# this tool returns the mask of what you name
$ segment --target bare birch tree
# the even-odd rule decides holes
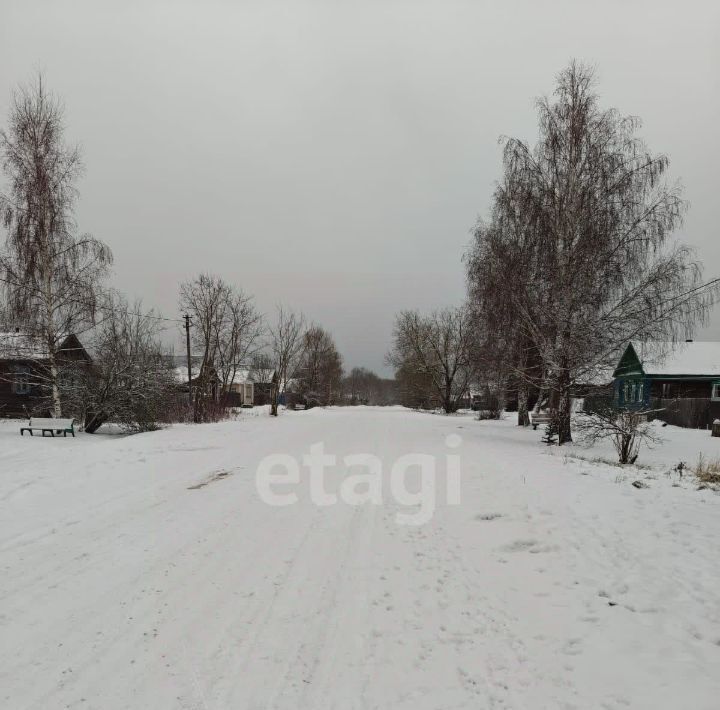
[[[112,261],[112,254],[106,245],[89,235],[77,236],[73,212],[78,193],[76,183],[83,170],[79,150],[66,144],[64,140],[63,110],[59,100],[45,90],[41,76],[33,86],[18,89],[12,96],[8,130],[0,130],[0,160],[9,182],[9,193],[0,196],[0,211],[7,233],[5,248],[0,257],[0,273],[10,316],[42,341],[47,351],[48,363],[44,377],[53,413],[57,417],[62,416],[60,346],[70,333],[78,334],[91,327],[100,299],[100,285]]]
[[[639,119],[599,108],[592,71],[574,62],[559,75],[554,100],[542,99],[538,102],[540,137],[534,149],[516,138],[504,141],[504,177],[496,191],[491,225],[476,231],[470,280],[475,280],[476,294],[492,284],[500,284],[497,300],[507,302],[519,343],[526,343],[539,356],[544,384],[551,392],[551,410],[560,445],[571,440],[570,415],[573,386],[614,361],[625,342],[634,338],[676,339],[689,333],[704,320],[716,293],[715,284],[702,284],[701,269],[687,248],[670,240],[686,209],[678,185],[665,182],[669,161],[665,155],[653,155],[638,136]],[[492,298],[481,309],[493,308]]]

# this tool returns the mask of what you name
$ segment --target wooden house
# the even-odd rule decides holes
[[[684,426],[702,427],[709,426],[715,418],[720,417],[720,342],[689,341],[684,343],[629,343],[624,352],[613,374],[615,404],[621,408],[642,409],[660,407],[678,413],[683,411],[687,414],[670,422]]]
[[[48,383],[49,356],[47,347],[42,343],[41,339],[19,330],[0,332],[0,416],[11,417],[45,414],[48,407],[49,388]],[[61,377],[72,377],[71,367],[85,367],[90,365],[92,359],[75,334],[70,334],[63,341],[58,351],[57,362]]]

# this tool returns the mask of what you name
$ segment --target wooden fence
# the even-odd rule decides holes
[[[705,429],[711,429],[713,421],[720,418],[720,403],[703,398],[692,398],[660,399],[656,398],[651,401],[650,410],[657,410],[648,417],[652,420],[659,420],[675,426],[686,428]],[[589,396],[584,399],[583,411],[590,412],[613,406],[613,397],[601,396]]]

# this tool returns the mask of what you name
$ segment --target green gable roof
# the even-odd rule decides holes
[[[720,341],[686,341],[685,343],[673,342],[646,342],[636,349],[632,343],[627,345],[613,374],[613,378],[632,376],[658,380],[672,379],[683,380],[720,380]],[[638,355],[639,350],[644,356],[642,360]]]
[[[637,374],[644,375],[645,373],[641,362],[631,342],[629,343],[624,352],[613,374],[613,378],[633,374]]]

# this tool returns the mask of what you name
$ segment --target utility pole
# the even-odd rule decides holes
[[[190,334],[190,316],[185,313],[184,318],[185,322],[186,338],[187,359],[188,381],[188,390],[189,402],[192,403],[192,380],[191,357]]]

